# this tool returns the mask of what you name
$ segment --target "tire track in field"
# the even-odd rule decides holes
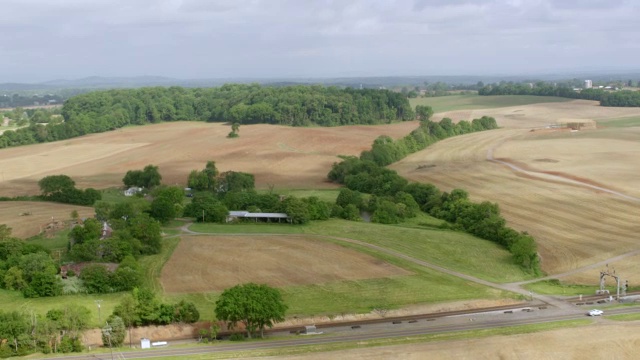
[[[636,202],[640,202],[640,198],[636,197],[602,186],[595,185],[583,180],[576,180],[569,177],[531,169],[529,168],[526,169],[511,162],[501,159],[497,159],[493,156],[494,150],[503,143],[499,143],[489,149],[486,156],[487,160],[504,165],[519,173],[542,180],[551,181],[556,181],[572,185],[576,185],[615,195],[622,198]]]

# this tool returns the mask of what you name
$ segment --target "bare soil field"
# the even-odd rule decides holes
[[[172,255],[163,268],[160,281],[166,293],[190,293],[220,291],[238,284],[248,282],[264,283],[277,287],[296,285],[314,284],[334,281],[379,278],[412,274],[407,271],[362,253],[319,240],[302,236],[184,236]]]
[[[37,181],[46,175],[65,174],[71,176],[80,188],[90,187],[99,188],[122,186],[122,179],[127,170],[142,169],[147,163],[159,166],[164,183],[184,184],[190,171],[194,169],[203,169],[207,160],[215,160],[219,171],[243,171],[256,175],[256,186],[266,188],[270,183],[280,188],[331,188],[336,186],[326,181],[326,175],[333,163],[340,160],[336,155],[356,155],[369,148],[374,139],[383,134],[398,138],[406,135],[418,126],[416,122],[406,122],[388,125],[323,128],[298,128],[270,125],[249,125],[240,127],[240,138],[230,139],[226,137],[230,130],[230,126],[218,123],[178,122],[126,128],[100,134],[95,134],[63,141],[0,150],[0,195],[9,196],[38,193]]]
[[[377,360],[386,359],[453,359],[468,360],[485,359],[551,360],[560,359],[637,359],[638,355],[637,350],[640,345],[640,332],[637,331],[640,322],[619,323],[615,322],[605,322],[576,328],[554,330],[530,334],[521,334],[506,336],[496,336],[464,340],[440,341],[400,345],[314,353],[303,355],[278,357],[285,359],[315,360],[336,358]]]
[[[81,218],[93,216],[94,212],[93,208],[71,205],[60,204],[44,202],[12,202],[0,202],[0,224],[5,224],[12,228],[12,236],[20,238],[26,238],[38,235],[41,231],[46,231],[48,226],[53,230],[60,230],[59,226],[62,226],[64,222],[71,219],[70,213],[75,209]]]
[[[637,214],[640,209],[640,201],[632,199],[640,196],[640,188],[634,178],[640,169],[640,163],[636,160],[640,150],[640,128],[601,129],[577,132],[543,130],[531,131],[527,128],[542,127],[562,118],[615,118],[640,113],[640,109],[599,107],[588,101],[572,101],[561,103],[536,104],[509,108],[480,110],[473,118],[484,114],[496,117],[501,129],[451,138],[440,142],[391,166],[401,174],[415,181],[433,183],[445,191],[461,187],[469,192],[473,200],[497,202],[510,227],[531,233],[536,238],[542,260],[543,270],[550,274],[558,273],[597,262],[639,248],[637,237],[640,227]],[[491,150],[495,158],[527,170],[523,172],[506,165],[486,160]],[[626,198],[584,186],[584,184],[599,186],[630,196]],[[522,113],[524,116],[505,117],[510,114]]]

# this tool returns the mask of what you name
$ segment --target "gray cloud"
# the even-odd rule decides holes
[[[565,0],[561,1],[543,0],[376,0],[221,0],[3,0],[0,16],[0,81],[38,81],[56,78],[75,78],[95,75],[110,76],[160,75],[184,78],[202,77],[253,77],[466,74],[550,72],[599,68],[638,69],[640,31],[636,25],[640,10],[635,1]]]

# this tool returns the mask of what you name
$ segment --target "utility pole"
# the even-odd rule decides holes
[[[94,300],[95,304],[96,303],[98,310],[99,319],[99,323],[101,323],[101,304],[103,300]]]
[[[111,340],[111,334],[112,328],[107,322],[105,327],[102,329],[104,334],[106,335],[109,341],[109,345],[111,354],[111,359],[114,360],[113,353],[112,345]]]

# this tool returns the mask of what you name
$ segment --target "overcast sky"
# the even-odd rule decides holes
[[[531,74],[603,70],[640,70],[640,1],[595,0],[312,0],[0,0],[0,82],[31,82],[58,79],[74,79],[89,76],[125,76],[156,75],[186,79],[243,77],[256,78],[418,75],[448,75]]]

